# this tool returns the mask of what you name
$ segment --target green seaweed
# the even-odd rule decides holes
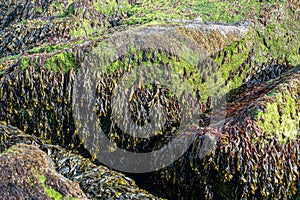
[[[19,62],[20,65],[23,70],[27,68],[30,64],[30,57],[26,56],[27,57],[22,57]]]
[[[275,89],[272,94],[276,100],[273,102],[268,102],[266,105],[266,112],[262,111],[257,111],[254,115],[258,117],[258,124],[264,132],[268,133],[268,137],[270,139],[276,135],[279,138],[280,142],[284,144],[288,139],[295,140],[298,133],[299,128],[297,123],[300,119],[299,116],[294,115],[298,106],[296,100],[293,98],[291,93],[287,90],[280,92],[279,90]]]
[[[67,17],[75,14],[75,12],[74,3],[70,3],[70,0],[69,3],[70,4],[67,10],[64,14],[61,15],[61,17]]]
[[[280,4],[284,4],[285,0],[281,1],[276,0],[264,1],[261,2],[256,0],[223,1],[208,0],[193,0],[193,6],[189,9],[193,9],[194,12],[201,16],[204,21],[217,22],[237,22],[241,21],[257,19],[259,16],[261,7],[267,5]]]
[[[165,1],[161,0],[155,1],[146,0],[132,6],[130,10],[129,10],[127,14],[129,17],[123,20],[123,23],[128,25],[141,24],[145,24],[153,22],[164,22],[168,19],[191,19],[189,5],[191,4],[190,1],[185,0],[179,1]]]
[[[57,71],[61,70],[65,73],[76,66],[75,63],[75,57],[73,53],[71,52],[61,52],[63,53],[56,54],[51,57],[45,62],[44,67],[49,70],[53,70],[55,72],[59,72]]]
[[[94,29],[91,25],[91,21],[86,19],[84,19],[79,23],[77,22],[76,24],[77,28],[73,28],[71,31],[71,35],[73,38],[82,37],[89,37],[87,36],[94,34],[92,33],[96,33],[100,34],[104,29],[102,26],[102,28]]]
[[[0,67],[1,65],[4,61],[11,60],[16,60],[17,59],[22,55],[20,54],[16,55],[14,55],[1,58],[0,59]]]
[[[215,62],[220,66],[221,66],[219,71],[218,72],[218,81],[216,84],[220,87],[222,86],[230,75],[230,73],[236,71],[242,64],[247,58],[251,49],[251,34],[249,31],[246,36],[242,39],[233,43],[229,46],[224,48],[220,54],[220,57],[216,57]],[[242,73],[241,76],[233,76],[235,77],[229,80],[227,85],[223,90],[227,92],[228,92],[233,89],[237,88],[243,84],[243,76],[249,68],[251,66],[247,65],[246,64],[245,68]],[[226,55],[232,52],[232,56],[224,57],[226,51]],[[238,52],[238,49],[240,49],[240,52]]]
[[[131,8],[131,6],[127,0],[123,1],[121,1],[118,3],[115,1],[95,1],[93,4],[93,5],[99,13],[101,13],[107,16],[113,16],[116,12],[118,9],[118,12],[128,12]]]
[[[217,84],[222,84],[228,77],[230,72],[238,69],[248,56],[252,48],[254,53],[251,57],[251,65],[255,64],[261,66],[266,63],[271,59],[278,59],[279,63],[287,64],[285,60],[287,59],[291,66],[297,66],[300,62],[299,52],[300,44],[298,39],[300,36],[300,32],[298,28],[299,22],[294,21],[293,17],[279,22],[271,22],[265,27],[256,27],[258,26],[251,27],[246,36],[240,40],[223,49],[214,59],[216,63],[221,66],[219,75],[220,79]],[[252,67],[247,63],[239,76],[236,75],[229,80],[225,89],[227,92],[240,86],[243,84],[243,79],[248,71],[252,75],[254,75],[250,68]],[[225,58],[224,54],[227,54],[226,58]],[[232,54],[232,56],[227,55]],[[239,49],[239,52],[236,50]]]
[[[53,189],[46,186],[46,177],[43,175],[40,176],[40,180],[42,183],[42,185],[44,189],[46,194],[50,197],[56,200],[61,200],[63,199],[63,195],[59,192]]]
[[[61,17],[65,17],[65,8],[66,10],[64,3],[62,2],[57,1],[53,1],[49,6],[48,8],[48,12],[49,10],[51,14],[52,13],[55,16]]]
[[[19,148],[15,146],[11,146],[13,147],[7,149],[2,152],[0,152],[0,155],[3,155],[9,153],[14,153],[16,156],[18,153]]]

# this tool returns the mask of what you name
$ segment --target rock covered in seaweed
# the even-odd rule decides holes
[[[233,99],[238,100],[238,102],[228,102],[227,109],[226,123],[221,131],[207,128],[196,131],[197,137],[187,153],[180,159],[164,169],[154,173],[153,179],[157,180],[158,188],[167,188],[160,194],[165,194],[166,191],[170,191],[170,195],[175,194],[185,199],[200,197],[204,199],[232,199],[236,198],[257,199],[292,199],[299,194],[298,184],[299,178],[300,156],[299,123],[300,115],[298,113],[300,81],[299,83],[300,65],[283,74],[274,80],[241,90]],[[213,134],[219,136],[219,140],[216,146],[208,155],[203,158],[200,156],[203,146],[203,135],[208,135]],[[190,195],[188,198],[186,194]]]
[[[44,190],[38,187],[46,188],[43,186],[46,176],[46,186],[49,180],[50,186],[58,192],[65,196],[71,195],[76,198],[85,199],[89,198],[98,199],[153,199],[159,199],[138,187],[133,180],[118,172],[113,171],[101,165],[97,166],[88,159],[64,149],[56,145],[52,145],[48,144],[43,140],[31,135],[27,135],[15,127],[6,124],[0,121],[0,148],[2,162],[3,166],[0,170],[1,174],[8,171],[7,165],[11,164],[19,169],[9,168],[11,170],[15,170],[24,169],[25,173],[18,171],[18,177],[13,177],[12,181],[17,181],[14,185],[19,183],[20,178],[24,179],[25,185],[20,185],[20,193],[16,193],[17,197],[31,198],[35,197],[49,199],[42,193],[38,192]],[[35,187],[30,184],[38,182],[25,182],[33,175],[32,181],[43,181]],[[9,190],[0,190],[5,192],[2,194],[7,198],[11,197]],[[7,186],[8,182],[0,179],[1,186]],[[33,188],[25,187],[29,184]],[[60,181],[54,181],[59,177]],[[80,193],[72,193],[74,187],[74,191]],[[4,175],[0,177],[6,177]]]
[[[104,166],[98,166],[94,164],[88,159],[81,156],[77,154],[72,153],[58,146],[52,145],[44,145],[40,147],[48,153],[51,158],[56,164],[56,170],[61,174],[66,177],[70,180],[75,181],[79,183],[81,188],[87,196],[88,198],[97,199],[147,199],[151,200],[160,199],[150,194],[146,191],[138,188],[138,187],[133,180],[129,178],[118,172],[110,170]]]
[[[49,143],[61,145],[68,148],[83,148],[76,132],[71,106],[73,83],[76,76],[76,70],[73,68],[78,68],[80,63],[85,57],[86,52],[91,51],[94,45],[98,45],[101,48],[103,41],[97,42],[87,42],[82,45],[75,45],[69,49],[44,55],[40,54],[21,58],[14,67],[4,72],[1,79],[1,97],[0,118],[19,128],[27,133],[32,133],[48,141]],[[126,52],[110,62],[118,67],[128,68],[133,68],[142,63],[151,62],[169,66],[175,69],[186,63],[185,60],[180,61],[180,43],[189,41],[187,45],[195,51],[203,51],[204,58],[209,56],[213,52],[197,46],[200,42],[196,38],[206,41],[203,46],[208,46],[213,37],[217,37],[218,41],[223,40],[224,44],[217,45],[216,40],[214,40],[215,47],[212,49],[218,49],[223,48],[225,44],[229,44],[244,36],[247,30],[246,26],[225,26],[211,24],[193,25],[186,24],[183,26],[151,26],[142,28],[138,28],[111,35],[107,42],[113,44],[122,40],[126,42],[127,36],[131,35],[152,34],[152,38],[143,37],[137,39],[145,43],[145,47],[136,47],[136,53],[131,55]],[[111,110],[110,102],[111,98],[111,92],[114,88],[112,83],[119,80],[122,75],[128,70],[117,70],[112,77],[105,77],[102,85],[100,89],[98,111],[102,118],[109,118],[108,114]],[[169,104],[163,105],[169,108],[169,115],[168,119],[170,126],[176,126],[176,117],[176,110],[172,111],[172,107],[176,106],[175,100]],[[188,79],[192,80],[196,83],[196,74],[191,77],[191,73],[200,73],[196,66],[194,70],[187,67]],[[152,101],[157,92],[146,89],[137,102],[141,100],[146,93],[152,93],[147,101]],[[169,93],[166,89],[161,90],[157,87],[157,91],[162,90],[159,94],[162,98],[159,102],[170,101],[163,97],[162,93]],[[203,68],[204,71],[214,67],[207,64],[207,69]],[[176,44],[170,45],[175,39],[178,40]],[[128,146],[127,141],[122,146]],[[117,51],[124,51],[123,47]],[[175,73],[182,73],[180,69]],[[131,144],[130,149],[134,141],[130,141]],[[232,32],[228,27],[233,28]],[[130,63],[125,62],[130,59]],[[212,79],[209,75],[207,79]],[[209,51],[207,55],[205,51]]]
[[[222,92],[229,93],[226,126],[222,132],[205,127],[209,124],[210,102],[205,99],[201,103],[203,116],[199,125],[204,126],[195,133],[197,138],[193,146],[184,157],[167,168],[158,172],[149,184],[157,185],[162,188],[166,187],[165,195],[187,198],[196,198],[201,196],[208,199],[217,198],[267,198],[269,194],[279,198],[290,198],[295,192],[295,184],[299,178],[299,151],[299,136],[286,139],[290,130],[295,131],[299,122],[297,92],[293,87],[298,84],[294,77],[291,83],[282,77],[292,77],[286,72],[299,63],[299,32],[298,25],[299,13],[296,6],[299,2],[289,1],[284,6],[268,5],[261,9],[258,21],[264,26],[255,25],[243,39],[233,37],[222,27],[223,32],[213,29],[224,25],[181,20],[177,36],[203,44],[216,63],[199,63],[200,73],[181,68],[177,71],[182,73],[182,77],[203,84],[200,88],[203,96],[206,84],[211,80],[219,88],[214,94]],[[2,35],[0,52],[0,56],[17,55],[12,57],[7,57],[0,60],[1,75],[1,87],[0,118],[14,125],[29,134],[34,134],[42,138],[32,140],[23,133],[12,136],[2,135],[1,139],[2,143],[9,138],[9,145],[21,140],[29,143],[40,144],[43,139],[52,144],[58,144],[70,149],[75,149],[86,156],[90,156],[83,148],[80,140],[76,134],[74,123],[71,115],[70,102],[71,96],[69,92],[76,73],[74,69],[84,59],[84,55],[88,53],[104,39],[110,37],[112,33],[121,31],[125,39],[128,24],[144,23],[154,11],[161,9],[161,4],[147,15],[147,11],[136,12],[141,5],[146,6],[148,1],[121,1],[117,4],[97,1],[7,1],[2,4],[0,31]],[[170,40],[159,40],[169,50],[164,52],[154,49],[135,50],[134,55],[122,56],[113,61],[112,68],[127,67],[129,58],[136,65],[150,61],[154,63],[161,61],[169,66],[176,66],[176,62],[180,60],[177,50],[172,49]],[[149,141],[138,141],[118,131],[116,125],[114,132],[107,135],[125,149],[140,151],[153,149]],[[144,116],[140,115],[138,107],[148,107],[141,99],[153,100],[159,87],[152,91],[144,88],[134,91],[135,98],[131,108],[136,122],[141,123]],[[201,160],[198,157],[201,141],[208,133],[222,136],[214,152]],[[169,125],[174,126],[180,122],[178,106],[175,99],[168,99],[166,94],[158,93],[158,101],[167,103]],[[49,154],[64,160],[72,160],[73,169],[62,164],[60,169],[70,177],[80,175],[72,170],[78,165],[77,161],[85,160],[79,156],[68,153],[58,147],[49,147],[48,152],[63,152],[69,155],[61,158],[59,154]],[[119,189],[107,194],[100,188],[104,185],[95,184],[98,174],[94,174],[89,178],[85,177],[87,181],[92,180],[85,189],[91,197],[95,191],[108,196],[123,197],[124,190]],[[111,92],[100,92],[98,108],[101,119],[109,113]],[[113,90],[113,82],[127,70],[117,69],[112,75],[105,78],[99,88],[108,91]],[[144,34],[152,30],[154,38],[163,27],[168,31],[179,25],[166,25],[163,23],[155,26],[142,27],[140,33]],[[167,3],[167,7],[177,13],[177,6],[181,1]],[[288,6],[295,19],[288,19],[284,13]],[[266,93],[278,96],[275,102],[266,97]],[[105,169],[89,165],[101,174]],[[131,5],[137,3],[132,10],[128,10],[127,2]],[[211,26],[210,30],[200,29],[206,25]],[[47,9],[40,11],[40,7],[47,4]],[[280,92],[273,90],[275,86],[281,87]],[[164,140],[159,140],[157,147],[163,145]],[[193,74],[201,78],[193,80]],[[272,15],[269,8],[276,11]],[[24,8],[25,12],[20,12],[20,8]],[[249,166],[253,166],[254,170],[249,170]],[[120,179],[120,174],[113,174]],[[289,188],[286,192],[282,186]],[[288,173],[277,173],[281,170]],[[17,41],[15,35],[20,35]],[[227,26],[233,29],[233,25]]]
[[[18,144],[11,147],[4,152],[1,153],[0,158],[0,194],[3,199],[12,199],[16,198],[27,199],[33,199],[40,198],[44,199],[63,198],[74,198],[87,199],[87,198],[80,188],[78,183],[73,182],[64,177],[56,172],[54,163],[51,160],[45,153],[34,146],[25,144]]]
[[[69,43],[71,39],[77,40],[78,37],[86,37],[92,34],[101,34],[101,32],[113,26],[117,18],[120,21],[123,17],[121,14],[123,8],[130,7],[132,1],[123,1],[118,4],[113,2],[108,3],[100,0],[86,1],[79,0],[73,1],[49,1],[45,0],[39,1],[22,0],[17,2],[9,0],[0,4],[0,31],[1,35],[0,42],[0,56],[8,56],[21,54],[25,51],[33,48],[42,44],[47,44],[53,46],[59,43]]]

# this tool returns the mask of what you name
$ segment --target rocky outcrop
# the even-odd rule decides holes
[[[107,167],[94,165],[90,160],[72,152],[55,145],[48,144],[43,140],[31,135],[25,134],[16,128],[1,122],[0,123],[0,150],[1,154],[0,158],[1,171],[0,188],[4,199],[10,199],[15,197],[28,198],[37,198],[50,199],[55,197],[60,198],[67,196],[83,199],[158,199],[144,190],[138,188],[134,181],[120,173],[110,170]],[[7,182],[8,174],[10,179]]]
[[[69,180],[56,172],[54,163],[51,160],[44,152],[31,145],[21,144],[15,145],[0,154],[0,172],[1,176],[0,181],[0,193],[3,199],[14,199],[18,198],[25,199],[51,199],[74,198],[87,199],[87,198],[80,188],[78,184]]]
[[[26,132],[41,137],[50,143],[62,145],[63,147],[82,148],[78,137],[75,133],[75,126],[71,106],[72,98],[73,82],[76,76],[76,68],[85,65],[92,66],[93,62],[97,62],[102,59],[101,52],[102,45],[108,44],[116,47],[116,54],[111,56],[117,59],[109,61],[117,65],[120,59],[125,68],[129,66],[138,66],[138,63],[150,61],[154,63],[165,63],[169,62],[175,68],[180,69],[175,73],[180,74],[183,69],[178,68],[189,59],[182,56],[186,49],[199,54],[197,65],[194,69],[186,65],[188,76],[195,71],[199,70],[210,71],[216,70],[216,66],[202,66],[200,60],[204,59],[208,60],[210,55],[229,44],[246,35],[247,30],[247,26],[241,25],[197,24],[185,24],[182,26],[152,26],[141,28],[137,28],[119,33],[112,34],[109,39],[102,41],[85,42],[56,53],[40,54],[35,54],[31,56],[23,57],[11,68],[4,71],[5,77],[3,75],[0,89],[1,99],[0,116],[1,120],[6,121]],[[106,112],[110,110],[110,91],[107,94],[99,93],[99,97],[103,105],[99,105],[99,110],[102,106]],[[108,78],[103,86],[104,90],[109,91],[113,90],[112,85],[113,81]],[[185,77],[196,84],[200,85],[204,77]],[[127,53],[127,47],[135,44],[134,50],[136,55],[131,55]],[[202,91],[203,98],[207,98],[207,91]],[[126,63],[125,59],[132,59],[131,63]],[[215,77],[212,75],[208,75],[208,80]],[[117,81],[120,77],[119,73],[119,77],[114,77]],[[175,60],[181,57],[182,61]],[[206,86],[198,86],[206,89]],[[90,51],[93,53],[86,55]],[[107,113],[102,113],[104,117]],[[140,46],[141,42],[145,45]],[[161,56],[164,60],[160,61]],[[120,72],[124,75],[125,71]],[[99,47],[93,48],[94,45]],[[96,58],[92,57],[96,54]]]
[[[200,1],[187,3],[179,0],[162,3],[146,1],[116,1],[107,2],[95,0],[89,1],[23,1],[10,1],[0,4],[0,45],[0,120],[6,121],[8,125],[1,124],[0,146],[2,151],[8,147],[20,142],[34,145],[47,152],[54,162],[58,172],[71,180],[77,181],[87,198],[156,198],[144,191],[139,189],[132,180],[119,173],[108,170],[95,160],[95,152],[90,152],[78,134],[80,127],[86,127],[88,120],[78,123],[72,105],[74,98],[74,81],[79,79],[90,85],[92,76],[86,79],[87,72],[100,64],[103,73],[96,92],[96,112],[104,133],[116,145],[110,148],[111,153],[117,147],[133,152],[144,153],[159,149],[170,141],[189,117],[182,114],[182,101],[193,110],[192,116],[197,128],[192,130],[187,127],[182,127],[186,132],[181,139],[193,135],[195,141],[182,158],[165,168],[149,174],[139,183],[160,197],[184,199],[269,199],[291,199],[299,195],[299,169],[299,10],[295,1],[266,3],[255,2],[251,9],[243,1],[220,3],[221,14],[216,1],[205,4]],[[131,91],[129,111],[122,111],[121,107],[113,108],[112,96],[122,78],[142,66],[155,64],[169,70],[174,78],[170,88],[157,84],[143,85]],[[130,120],[142,127],[147,122],[150,108],[154,105],[165,108],[166,116],[158,114],[157,118],[166,117],[166,122],[160,133],[149,139],[138,138],[126,133],[116,121],[126,124]],[[211,118],[222,102],[222,97],[226,97],[226,110],[224,126],[219,129],[209,126]],[[212,135],[219,139],[212,151],[203,158],[202,154],[205,142]],[[172,93],[172,89],[181,87],[193,92],[195,97],[186,99]],[[208,23],[206,19],[237,22],[231,19],[247,20],[249,22],[227,23]],[[86,92],[76,97],[80,105],[86,105]],[[215,12],[206,13],[207,6]],[[23,133],[9,125],[17,126]],[[88,158],[99,165],[92,164]],[[142,136],[148,133],[137,133]],[[129,125],[129,130],[135,130]],[[129,116],[123,114],[130,112]]]
[[[239,199],[241,198],[252,199],[258,198],[263,199],[269,198],[278,199],[292,199],[297,193],[299,174],[299,117],[298,113],[299,97],[299,83],[300,65],[298,67],[284,74],[280,77],[267,83],[261,84],[247,89],[236,95],[234,99],[239,101],[228,102],[227,107],[227,119],[221,132],[213,129],[203,129],[196,132],[199,135],[187,153],[180,159],[169,166],[153,175],[157,181],[158,186],[163,192],[168,191],[172,194],[184,194],[180,198],[193,198],[198,197],[205,199]],[[203,136],[208,134],[219,135],[220,138],[214,150],[202,159],[203,147],[205,147]],[[187,197],[186,194],[192,195]]]
[[[139,188],[131,178],[126,177],[121,173],[114,171],[110,170],[106,167],[102,166],[98,166],[94,164],[88,159],[84,158],[81,156],[70,152],[63,149],[58,146],[50,145],[45,145],[40,148],[47,151],[51,158],[56,164],[56,168],[57,172],[61,174],[70,180],[75,181],[79,183],[80,187],[84,192],[89,199],[147,199],[151,200],[160,199],[150,194],[146,191]]]

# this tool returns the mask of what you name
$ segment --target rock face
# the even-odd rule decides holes
[[[88,159],[65,150],[57,146],[51,145],[45,145],[40,148],[49,153],[51,158],[56,164],[56,170],[65,177],[72,181],[76,181],[89,199],[147,199],[152,200],[159,199],[150,194],[146,191],[138,188],[134,181],[120,173],[110,170],[106,167],[102,166],[98,166],[94,164]]]
[[[16,126],[25,132],[41,137],[51,143],[74,149],[78,148],[82,151],[84,151],[79,139],[76,134],[74,121],[71,107],[73,83],[76,75],[76,70],[82,62],[90,58],[85,56],[90,51],[97,53],[93,46],[99,46],[100,50],[103,43],[110,43],[110,45],[114,45],[121,41],[124,44],[116,51],[120,51],[119,55],[115,55],[118,59],[110,61],[118,65],[119,60],[123,63],[124,67],[130,67],[138,66],[138,63],[149,61],[166,65],[168,62],[174,68],[178,68],[187,61],[182,58],[184,62],[178,62],[175,60],[181,56],[180,50],[185,42],[187,43],[185,48],[190,49],[204,59],[208,59],[212,55],[231,43],[236,41],[245,36],[248,29],[247,25],[225,25],[209,23],[205,24],[186,23],[178,26],[170,25],[151,26],[142,28],[133,28],[127,31],[117,32],[104,41],[100,39],[92,41],[87,41],[81,44],[75,44],[64,50],[60,50],[43,54],[38,53],[28,56],[23,56],[17,61],[12,60],[13,64],[4,70],[3,74],[10,73],[2,77],[0,93],[1,93],[1,112],[0,119],[6,121]],[[106,112],[102,114],[104,117],[109,109],[111,98],[110,92],[106,93],[99,93],[100,99],[107,99],[98,107],[103,107]],[[131,55],[126,52],[126,46],[130,45],[135,42],[139,42],[145,44],[135,49],[135,55]],[[103,89],[111,92],[113,81],[107,78],[107,84],[103,85]],[[200,65],[192,69],[187,69],[189,75],[202,66],[200,62],[196,64]],[[196,84],[205,78],[202,78],[187,77]],[[204,70],[215,70],[216,66],[205,66]],[[119,76],[112,78],[117,80],[127,71],[125,69]],[[125,59],[132,59],[131,63],[126,63]],[[128,40],[130,37],[138,39],[136,40]],[[177,74],[181,73],[182,69],[179,69]],[[213,79],[212,75],[207,79]],[[160,56],[164,59],[162,62]],[[48,52],[45,47],[44,51]],[[149,56],[146,54],[153,54]]]
[[[299,131],[292,126],[299,124],[299,120],[289,116],[291,111],[293,113],[298,113],[298,107],[292,105],[299,105],[299,81],[300,65],[275,80],[249,88],[236,95],[234,99],[241,98],[236,102],[228,102],[227,107],[227,121],[224,125],[224,128],[221,133],[216,130],[203,130],[199,131],[199,135],[195,142],[186,154],[181,158],[170,166],[156,173],[154,177],[158,180],[159,188],[166,187],[166,191],[174,190],[170,193],[191,194],[191,198],[197,197],[219,199],[239,199],[241,198],[252,199],[258,198],[291,199],[297,194],[297,184],[299,177]],[[220,139],[217,144],[215,149],[202,160],[200,154],[202,151],[203,132],[208,133],[221,134]],[[283,135],[274,136],[280,131]],[[278,127],[278,124],[284,124],[283,127]],[[283,121],[290,121],[285,125]],[[282,122],[279,120],[283,118],[285,118]],[[194,190],[196,186],[199,190]],[[270,131],[270,126],[273,131]]]
[[[124,176],[123,174],[110,170],[102,165],[98,166],[94,164],[88,159],[57,146],[48,144],[43,140],[31,135],[27,135],[15,128],[0,121],[0,139],[1,143],[0,147],[1,157],[1,177],[4,178],[0,180],[3,194],[3,198],[11,199],[13,193],[16,197],[31,198],[40,198],[51,199],[52,196],[48,197],[44,195],[55,195],[58,199],[62,196],[71,196],[75,198],[86,199],[149,199],[159,199],[143,190],[139,189],[133,180]],[[7,174],[11,175],[11,182],[7,182]],[[8,185],[11,190],[4,190]],[[16,188],[18,192],[11,192]],[[46,186],[43,185],[46,179]],[[40,188],[44,188],[45,192]],[[52,188],[46,187],[47,185]]]
[[[10,148],[1,154],[0,159],[0,172],[1,176],[0,181],[0,192],[3,199],[13,199],[17,198],[26,199],[38,199],[69,198],[74,198],[87,199],[87,198],[80,188],[78,184],[69,180],[56,172],[54,163],[51,160],[44,152],[31,145],[19,144]]]
[[[54,163],[46,162],[60,174],[69,179],[59,191],[62,195],[82,195],[82,193],[67,193],[64,187],[73,187],[72,181],[76,181],[87,198],[124,199],[156,199],[151,194],[138,188],[134,181],[101,165],[95,158],[95,154],[86,147],[78,132],[89,125],[89,114],[77,117],[71,104],[78,100],[79,110],[89,104],[86,91],[75,98],[74,81],[83,80],[84,89],[95,89],[96,99],[95,113],[105,134],[116,146],[109,148],[112,154],[116,147],[132,152],[143,153],[157,150],[172,140],[180,131],[188,120],[195,122],[196,128],[182,135],[182,140],[192,134],[195,140],[182,157],[167,167],[145,175],[143,180],[136,181],[157,196],[174,199],[292,199],[299,195],[299,129],[300,125],[299,102],[299,55],[299,2],[291,0],[287,2],[251,2],[251,8],[243,0],[235,2],[172,1],[168,2],[141,0],[137,1],[65,0],[15,1],[10,0],[0,3],[0,118],[0,126],[0,148],[1,152],[18,143],[33,145],[47,153]],[[121,99],[130,95],[129,109],[124,111],[122,105],[115,108],[115,92],[126,76],[146,65],[159,65],[168,72],[156,72],[175,77],[170,87],[158,83],[143,84],[133,90],[120,91]],[[154,118],[166,118],[166,124],[155,124],[151,127],[162,127],[158,134],[150,138],[134,137],[127,132],[134,130],[140,137],[149,134],[136,127],[142,127],[149,122],[150,111],[153,106],[161,106],[167,114],[159,113]],[[210,124],[217,109],[225,111],[224,125],[218,129]],[[99,67],[103,72],[95,88],[90,87],[93,76],[87,76],[88,71]],[[194,96],[173,95],[174,88],[192,91]],[[204,142],[212,136],[219,138],[213,148]],[[15,151],[33,151],[43,154],[33,147],[24,145]],[[46,182],[40,181],[39,188],[61,185],[47,185],[48,176]],[[31,193],[26,190],[27,195],[40,195],[47,198],[45,193],[38,194],[38,190]],[[24,156],[20,162],[31,162],[31,158]],[[204,147],[211,151],[202,156]],[[222,97],[226,97],[225,104],[221,105]],[[59,176],[52,171],[52,178]],[[104,156],[111,157],[108,151]],[[79,122],[80,117],[87,120]],[[126,158],[120,160],[125,163]]]

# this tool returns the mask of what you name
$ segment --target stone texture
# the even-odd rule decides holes
[[[53,197],[49,191],[50,190],[55,191],[56,197],[88,199],[87,198],[80,188],[78,184],[69,180],[56,172],[54,163],[51,160],[44,152],[31,145],[21,144],[15,145],[0,154],[0,194],[3,199],[52,199]]]

